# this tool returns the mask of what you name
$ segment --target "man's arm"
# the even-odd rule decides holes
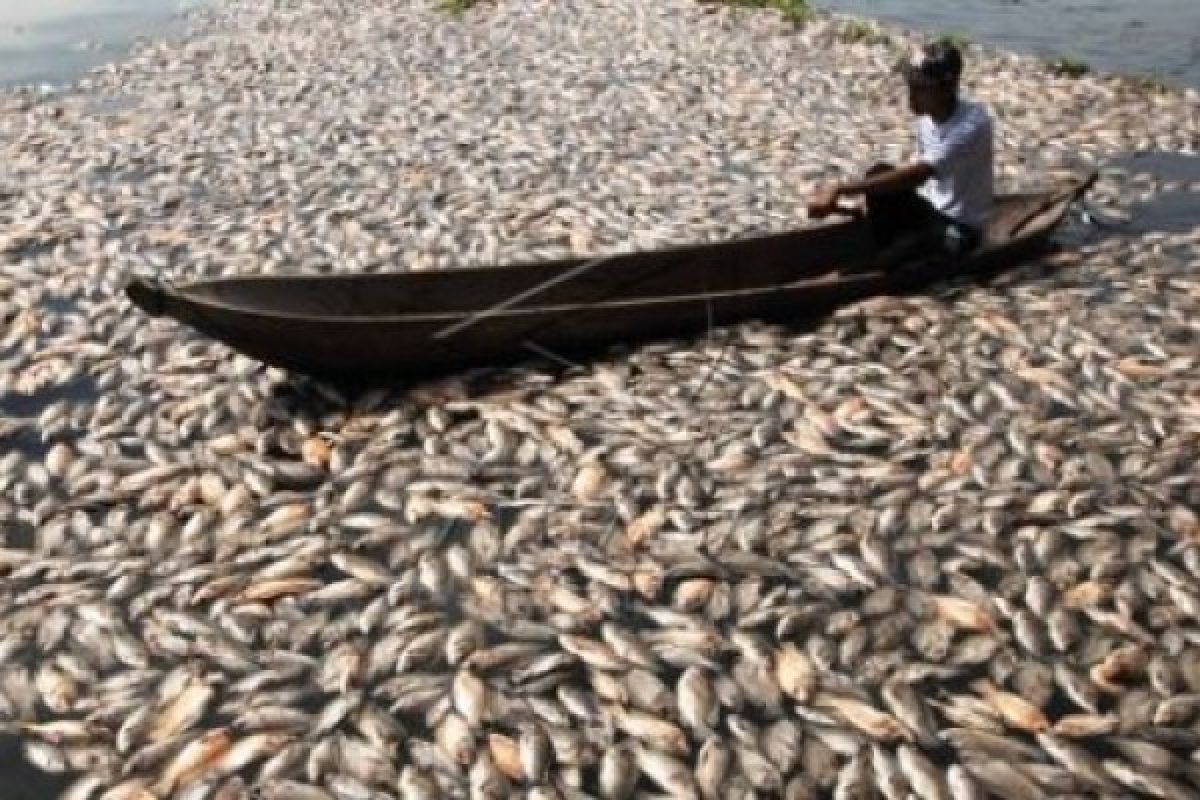
[[[919,162],[859,180],[836,185],[835,189],[837,197],[851,197],[879,193],[894,193],[916,189],[936,173],[934,168],[927,164]]]
[[[936,172],[929,164],[918,162],[910,165],[891,170],[856,181],[824,187],[816,192],[809,205],[809,216],[819,218],[839,211],[838,200],[843,197],[850,197],[880,192],[884,193],[899,192],[917,188]]]

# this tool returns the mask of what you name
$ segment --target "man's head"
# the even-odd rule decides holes
[[[957,47],[947,42],[935,42],[915,54],[911,60],[900,66],[909,90],[909,106],[914,113],[932,116],[936,118],[945,116],[954,108],[963,67],[962,55]]]

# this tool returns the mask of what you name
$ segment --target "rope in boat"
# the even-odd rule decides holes
[[[433,334],[432,338],[441,340],[474,325],[482,319],[505,310],[545,290],[577,276],[615,257],[614,255],[607,255],[602,257],[590,260],[512,296],[506,300],[475,313]]]

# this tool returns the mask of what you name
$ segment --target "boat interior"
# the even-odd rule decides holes
[[[396,281],[396,273],[316,276],[298,276],[281,284],[277,276],[257,276],[196,282],[180,289],[190,301],[253,313],[295,316],[362,317],[471,312],[490,306],[519,309],[711,293],[790,285],[837,272],[840,276],[862,271],[873,255],[864,221],[855,220],[713,244],[691,245],[648,252],[631,252],[520,265],[403,273],[404,280]],[[993,249],[1039,223],[1039,216],[1057,217],[1059,206],[1046,207],[1047,194],[1025,194],[1001,198],[985,239],[984,249]]]

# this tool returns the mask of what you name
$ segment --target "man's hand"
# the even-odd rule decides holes
[[[807,209],[809,218],[820,219],[838,211],[838,202],[840,195],[839,187],[835,185],[825,185],[817,188],[810,198]]]

